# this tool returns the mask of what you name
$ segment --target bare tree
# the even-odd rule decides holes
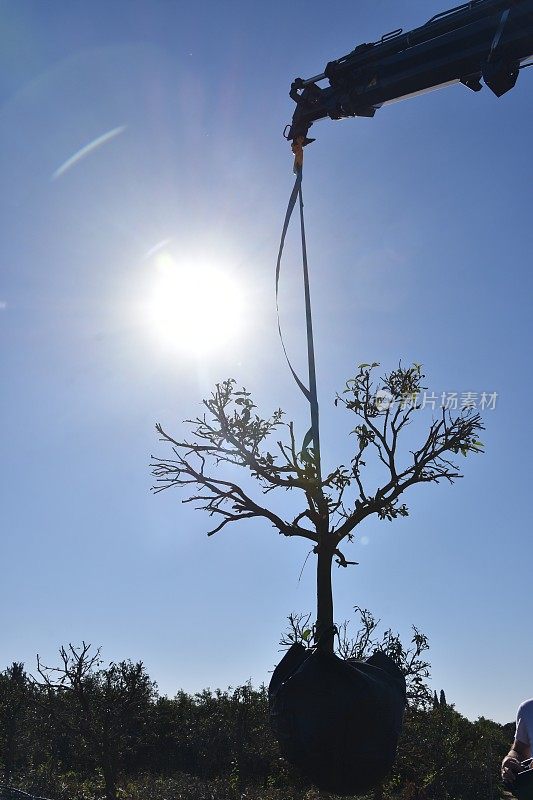
[[[329,649],[333,649],[333,608],[331,572],[333,560],[342,568],[354,563],[346,559],[340,544],[353,540],[356,528],[373,515],[389,520],[408,515],[408,507],[399,498],[415,484],[451,482],[462,476],[453,456],[482,452],[483,446],[478,437],[483,425],[479,414],[468,408],[454,416],[445,408],[418,443],[407,449],[405,432],[421,405],[417,400],[424,389],[422,368],[417,363],[405,369],[401,365],[376,380],[375,371],[379,364],[360,364],[356,375],[334,402],[355,415],[356,448],[348,468],[342,463],[320,478],[319,457],[306,437],[302,446],[298,446],[293,422],[285,422],[283,411],[279,409],[266,419],[259,416],[249,392],[237,389],[233,378],[217,384],[210,398],[203,401],[204,414],[186,422],[192,427],[188,438],[175,438],[158,424],[156,428],[162,440],[172,448],[172,457],[153,458],[154,492],[173,487],[185,488],[189,496],[182,502],[193,502],[217,521],[209,536],[219,532],[227,525],[244,519],[261,518],[267,521],[282,535],[300,537],[312,542],[317,559],[317,621],[313,636]],[[302,499],[301,510],[290,520],[277,513],[269,495],[276,491],[298,492]],[[242,467],[261,489],[262,499],[253,498],[252,492],[225,476],[222,469],[225,465]],[[381,468],[382,479],[376,482],[376,466]],[[369,458],[372,454],[376,460],[371,470]]]
[[[142,662],[121,661],[103,668],[99,649],[92,651],[91,646],[83,642],[81,647],[69,646],[60,648],[60,665],[56,667],[44,666],[37,655],[37,667],[40,681],[35,681],[50,695],[68,693],[73,701],[78,715],[79,731],[85,746],[89,748],[102,771],[105,784],[106,800],[117,800],[117,781],[121,765],[139,737],[139,730],[146,722],[151,701],[155,696],[155,686],[148,676]]]

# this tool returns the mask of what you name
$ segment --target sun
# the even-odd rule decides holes
[[[194,355],[204,355],[229,345],[231,341],[236,339],[242,329],[244,304],[242,287],[229,270],[216,267],[197,259],[177,260],[167,253],[160,253],[156,258],[156,276],[148,306],[149,322],[161,343]]]

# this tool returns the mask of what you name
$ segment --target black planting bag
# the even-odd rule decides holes
[[[377,652],[365,661],[343,660],[335,655],[320,650],[310,651],[300,644],[293,644],[275,669],[269,687],[270,720],[284,757],[306,775],[316,787],[341,795],[350,795],[366,792],[386,776],[394,763],[406,702],[406,686],[404,677],[397,665],[382,652]]]

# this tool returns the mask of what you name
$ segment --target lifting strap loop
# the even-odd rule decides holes
[[[290,197],[285,217],[277,260],[275,284],[277,320],[279,334],[283,349],[288,365],[295,380],[300,389],[308,401],[311,402],[310,390],[304,384],[295,371],[289,358],[282,333],[279,310],[279,281],[282,255],[287,231],[294,207],[300,191],[302,176],[301,169],[297,174],[293,189]]]
[[[319,412],[317,395],[313,332],[305,232],[302,189],[302,171],[303,150],[301,139],[292,144],[295,155],[295,168],[296,177],[289,201],[283,226],[276,267],[275,290],[278,331],[287,363],[298,386],[310,404],[311,418],[311,427],[304,439],[303,450],[304,452],[313,441],[313,457],[317,473],[317,479],[321,481],[319,426]],[[309,386],[307,387],[297,374],[290,361],[282,333],[279,309],[279,281],[282,255],[286,236],[290,221],[297,199],[299,200],[302,258],[305,304],[308,363]]]

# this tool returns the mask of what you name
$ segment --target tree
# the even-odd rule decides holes
[[[91,645],[83,643],[81,647],[69,646],[60,648],[61,665],[57,667],[45,667],[37,656],[38,672],[42,680],[41,684],[51,696],[68,694],[74,702],[77,713],[77,731],[85,747],[89,749],[104,776],[106,800],[116,800],[118,775],[122,766],[135,760],[134,753],[148,719],[156,692],[155,684],[149,678],[142,662],[134,663],[128,660],[110,664],[105,668],[101,668],[100,649],[91,653]]]
[[[494,800],[501,795],[500,784],[500,761],[508,746],[504,727],[482,718],[473,723],[461,715],[450,704],[438,705],[432,709],[424,710],[408,707],[406,714],[403,734],[400,740],[397,760],[389,785],[388,795],[401,800],[476,800]]]
[[[14,662],[0,676],[0,739],[4,774],[7,780],[11,780],[15,770],[19,755],[20,741],[24,734],[23,728],[30,700],[30,689],[27,676],[25,672],[23,663]]]
[[[375,371],[379,364],[360,364],[357,375],[347,383],[343,394],[337,396],[335,403],[355,415],[356,448],[349,467],[341,463],[322,478],[318,449],[307,434],[302,445],[298,447],[294,424],[286,421],[280,408],[267,418],[259,417],[249,391],[237,389],[235,380],[229,379],[217,384],[211,396],[203,401],[204,414],[186,422],[192,427],[189,438],[175,438],[158,423],[156,427],[162,441],[172,447],[172,458],[153,458],[152,469],[156,480],[155,493],[171,487],[185,488],[189,493],[183,502],[194,502],[218,522],[208,535],[218,533],[228,524],[251,518],[261,518],[267,521],[283,536],[300,537],[312,543],[317,559],[317,613],[315,641],[332,651],[334,626],[331,571],[334,558],[340,567],[351,565],[340,548],[343,542],[353,540],[357,527],[374,514],[385,521],[408,515],[408,508],[400,499],[409,488],[417,484],[453,481],[462,476],[453,456],[482,452],[483,446],[478,437],[483,427],[480,415],[467,408],[454,417],[445,408],[419,442],[408,449],[404,446],[405,432],[421,405],[418,401],[424,378],[420,365],[400,366],[376,380]],[[293,519],[285,519],[276,512],[275,505],[252,497],[252,492],[222,474],[220,467],[241,467],[265,495],[288,490],[301,496],[301,509]],[[376,478],[376,467],[381,470],[381,478]]]

